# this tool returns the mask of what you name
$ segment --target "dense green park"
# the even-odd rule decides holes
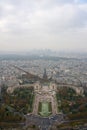
[[[58,109],[65,114],[67,114],[67,115],[70,120],[79,119],[85,119],[87,116],[87,95],[85,91],[84,95],[77,95],[77,94],[72,88],[62,87],[64,88],[60,88],[59,87],[58,92],[56,95],[58,104]]]
[[[24,119],[24,115],[28,113],[31,113],[33,109],[34,93],[34,89],[32,87],[28,88],[16,88],[12,94],[8,94],[6,90],[7,90],[7,88],[5,85],[2,90],[2,100],[0,106],[0,122],[4,121],[7,122],[5,121],[10,122],[14,122],[14,121],[18,122],[26,120]]]

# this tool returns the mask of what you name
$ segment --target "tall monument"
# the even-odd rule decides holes
[[[47,80],[48,79],[46,69],[45,67],[44,70],[43,79]]]

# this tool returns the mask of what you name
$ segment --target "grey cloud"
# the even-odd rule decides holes
[[[37,31],[38,30],[42,30],[42,32],[48,31],[49,32],[58,32],[63,31],[70,28],[78,28],[84,26],[87,21],[87,12],[86,12],[82,10],[77,6],[73,5],[75,4],[69,4],[75,2],[72,0],[37,0],[37,3],[36,0],[31,1],[25,0],[15,0],[15,2],[11,0],[7,0],[8,3],[9,1],[9,7],[7,3],[7,8],[4,8],[2,12],[3,12],[3,14],[4,20],[6,16],[6,18],[7,22],[5,26],[7,28],[9,28],[9,30],[11,33],[20,32],[27,32],[33,30]],[[50,10],[49,8],[45,10],[44,6],[42,5],[46,5],[46,4],[50,6],[51,5],[52,7]],[[61,6],[59,5],[60,3],[64,4],[65,2],[66,4]],[[52,6],[53,4],[56,6]],[[13,8],[10,7],[12,6]],[[41,8],[42,7],[44,8]]]
[[[47,16],[49,17],[47,23],[46,21],[46,25],[49,30],[49,32],[56,33],[63,31],[65,31],[69,29],[75,30],[77,28],[81,28],[86,26],[87,24],[87,12],[75,6],[74,8],[74,5],[68,8],[68,6],[71,6],[69,5],[67,6],[63,8],[62,7],[62,12],[59,12],[58,10],[52,14],[52,17]],[[59,17],[59,13],[61,13],[61,17]],[[73,9],[70,9],[71,8]]]
[[[15,49],[16,49],[18,45],[18,49],[22,48],[25,46],[25,50],[28,47],[34,47],[34,46],[38,48],[39,47],[51,47],[49,46],[56,48],[57,44],[58,44],[61,49],[63,45],[67,47],[68,47],[72,46],[68,44],[71,42],[73,45],[74,40],[73,42],[72,32],[75,32],[76,28],[79,31],[81,29],[85,30],[83,29],[86,27],[87,23],[87,9],[84,10],[84,4],[83,7],[80,7],[79,4],[75,4],[75,0],[3,0],[1,4],[0,11],[0,18],[1,16],[0,23],[1,21],[0,30],[0,38],[2,42],[2,43],[6,44],[7,41],[9,45],[10,46],[16,46]],[[81,34],[78,35],[83,37],[86,33],[85,31],[83,36],[82,32]],[[26,42],[26,46],[20,44],[23,43]],[[62,43],[62,45],[59,45],[58,42]],[[67,36],[63,34],[66,32],[67,34]],[[33,45],[29,45],[30,42]],[[68,37],[71,37],[69,40]],[[78,34],[74,34],[74,36],[76,35]],[[85,36],[84,40],[86,38]],[[40,44],[42,43],[43,45]],[[66,40],[66,44],[65,42]],[[55,41],[55,45],[54,43]]]
[[[87,12],[84,11],[80,9],[78,10],[77,11],[74,18],[73,17],[72,23],[72,27],[82,27],[86,25],[87,23]]]
[[[2,7],[0,5],[0,19],[2,16]]]

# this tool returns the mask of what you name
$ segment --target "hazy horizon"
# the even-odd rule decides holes
[[[42,50],[49,49],[53,51],[76,52],[86,53],[87,51],[87,23],[87,1],[85,0],[24,0],[14,0],[16,1],[10,0],[4,0],[0,2],[0,52],[27,52],[33,50]]]
[[[46,57],[44,56],[51,57],[49,56],[55,57],[59,57],[74,58],[87,58],[87,52],[83,52],[69,51],[56,51],[49,49],[42,49],[36,50],[38,49],[32,49],[34,50],[22,51],[0,51],[0,54],[1,58],[3,56],[11,57],[9,56],[20,56],[18,57],[22,56],[26,57],[27,55],[28,57],[31,56],[29,57],[33,56],[38,57],[36,56],[41,57]]]

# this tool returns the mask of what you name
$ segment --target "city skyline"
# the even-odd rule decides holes
[[[87,50],[87,43],[86,45],[87,38],[86,33],[87,35],[87,1],[85,0],[35,0],[31,1],[25,0],[26,1],[21,0],[17,0],[13,1],[9,0],[4,0],[0,2],[0,52],[22,52],[37,49],[35,50],[42,49],[50,49],[54,51],[58,51],[75,52],[86,52]]]

